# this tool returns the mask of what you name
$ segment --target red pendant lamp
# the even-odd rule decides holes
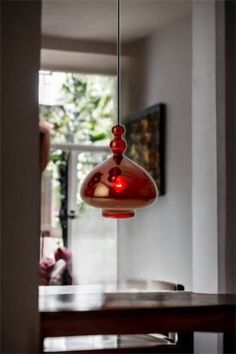
[[[118,124],[111,129],[114,137],[110,144],[113,155],[105,161],[94,168],[87,176],[83,182],[80,193],[83,201],[89,205],[95,207],[102,209],[102,216],[107,217],[121,219],[134,217],[136,208],[144,208],[154,203],[157,198],[158,192],[155,182],[147,172],[140,166],[128,158],[123,154],[126,148],[126,143],[122,136],[126,130],[120,123],[120,60],[120,0],[118,0],[118,29],[117,52],[117,116]]]

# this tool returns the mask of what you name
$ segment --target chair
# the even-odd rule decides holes
[[[193,333],[165,333],[161,334],[153,333],[152,334],[134,335],[107,335],[85,336],[66,337],[56,338],[46,338],[45,343],[45,351],[49,354],[62,353],[73,354],[84,354],[123,353],[193,353]],[[135,279],[131,278],[119,287],[120,290],[141,291],[149,290],[150,291],[154,290],[161,291],[184,291],[184,286],[179,284],[163,281],[153,279],[151,280]]]

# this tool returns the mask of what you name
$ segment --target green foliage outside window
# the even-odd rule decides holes
[[[65,82],[61,88],[61,102],[57,105],[50,106],[40,105],[40,114],[42,118],[53,125],[52,136],[53,143],[70,143],[83,144],[108,142],[111,136],[111,129],[114,118],[114,78],[94,75],[71,74],[67,74]]]

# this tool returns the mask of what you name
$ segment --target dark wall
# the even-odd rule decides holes
[[[231,292],[236,290],[236,90],[235,92],[236,84],[236,5],[235,1],[227,1],[225,3],[225,17],[226,25],[225,30],[226,76],[225,80],[226,96],[226,123],[225,127],[226,131],[226,291]]]
[[[38,96],[38,75],[40,55],[40,35],[41,5],[40,0],[28,1],[6,1],[1,1],[1,118],[2,122],[1,131],[1,215],[2,222],[1,247],[1,331],[2,340],[1,353],[34,353],[38,352],[39,325],[38,310],[38,267],[39,245],[39,230],[40,180],[39,167]]]

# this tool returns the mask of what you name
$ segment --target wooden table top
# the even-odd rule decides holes
[[[151,310],[156,309],[198,308],[219,307],[229,307],[233,310],[236,310],[236,294],[210,294],[179,291],[145,291],[121,290],[115,291],[109,290],[104,290],[102,286],[55,286],[51,287],[45,286],[41,286],[39,292],[39,308],[41,313],[48,312],[63,312],[67,311],[71,312],[90,311],[115,311],[120,310],[131,311],[141,309]]]
[[[105,290],[101,287],[92,286],[88,287],[78,286],[69,286],[59,287],[55,286],[53,287],[40,287],[39,296],[39,307],[41,318],[41,324],[43,333],[48,336],[86,334],[103,334],[150,333],[157,331],[209,331],[216,332],[236,330],[236,295],[224,294],[207,294],[178,291],[171,292],[141,291],[119,291]]]

